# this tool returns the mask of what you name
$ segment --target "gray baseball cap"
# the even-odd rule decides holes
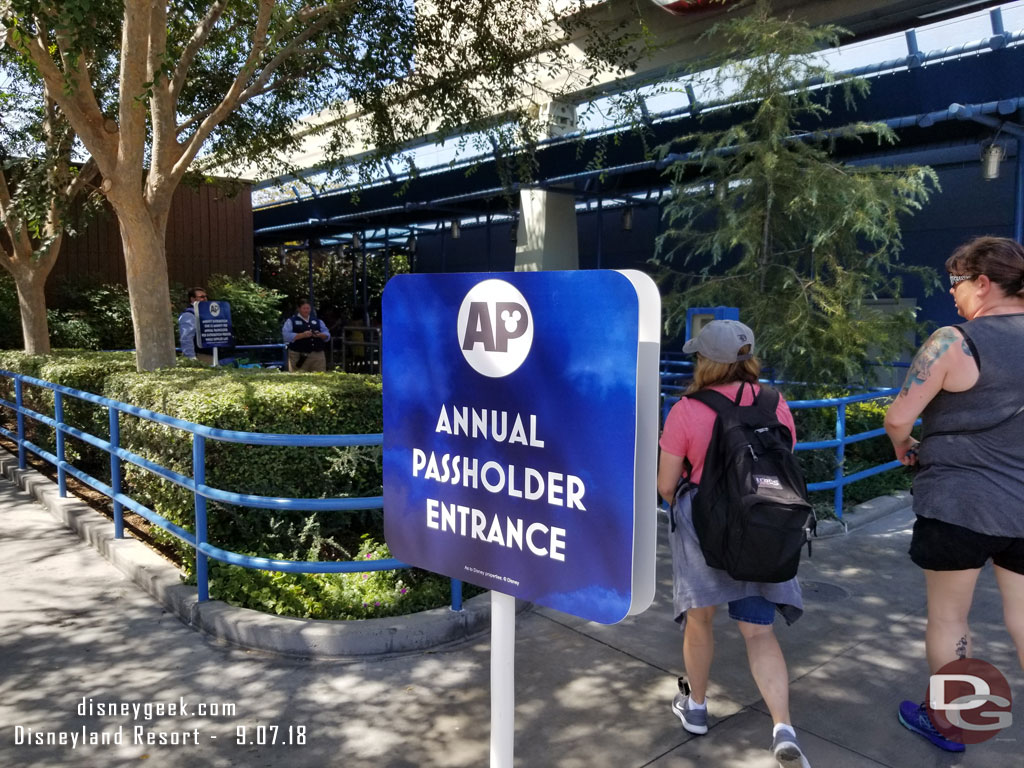
[[[748,326],[736,320],[721,319],[708,322],[696,337],[690,339],[683,345],[683,352],[687,354],[699,353],[703,357],[716,362],[728,364],[749,359],[754,355],[754,334]],[[750,345],[750,353],[740,354],[739,350],[746,345]]]

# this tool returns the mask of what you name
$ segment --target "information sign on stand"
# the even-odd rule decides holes
[[[384,467],[385,536],[393,555],[407,563],[492,589],[492,766],[511,764],[511,678],[514,596],[608,625],[647,608],[654,595],[660,298],[655,284],[642,272],[591,271],[398,275],[389,282],[383,295]]]
[[[218,349],[234,346],[233,328],[231,323],[230,304],[225,301],[202,301],[193,304],[197,319],[197,346],[214,349],[214,367],[218,362]]]

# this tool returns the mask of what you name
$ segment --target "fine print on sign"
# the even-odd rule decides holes
[[[652,281],[638,272],[578,271],[506,273],[497,277],[466,274],[395,276],[384,291],[384,490],[385,536],[393,554],[405,562],[589,619],[611,624],[646,608],[654,594],[655,500],[660,297]]]
[[[193,305],[197,310],[199,346],[207,348],[233,346],[234,342],[229,303],[221,301],[208,301],[204,302],[197,302]]]

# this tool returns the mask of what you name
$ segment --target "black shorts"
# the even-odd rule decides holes
[[[1024,575],[1024,538],[1004,537],[980,533],[961,526],[926,517],[916,516],[909,553],[913,562],[923,569],[939,571],[955,571],[981,568],[990,558],[997,566]]]

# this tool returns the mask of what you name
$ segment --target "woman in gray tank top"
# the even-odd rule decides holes
[[[912,560],[924,570],[928,602],[926,653],[931,675],[953,661],[972,657],[968,617],[975,585],[982,567],[991,559],[1003,600],[1005,621],[1024,667],[1024,441],[1020,436],[1024,421],[1024,275],[1024,247],[1008,238],[980,237],[958,248],[945,264],[957,312],[968,322],[938,329],[917,352],[902,389],[886,413],[885,427],[900,463],[918,468],[913,487],[915,522],[910,551]],[[965,742],[976,743],[993,734],[956,728],[926,705],[904,700],[898,716],[902,724],[946,751],[963,752]],[[922,442],[910,436],[916,418],[922,417]]]

